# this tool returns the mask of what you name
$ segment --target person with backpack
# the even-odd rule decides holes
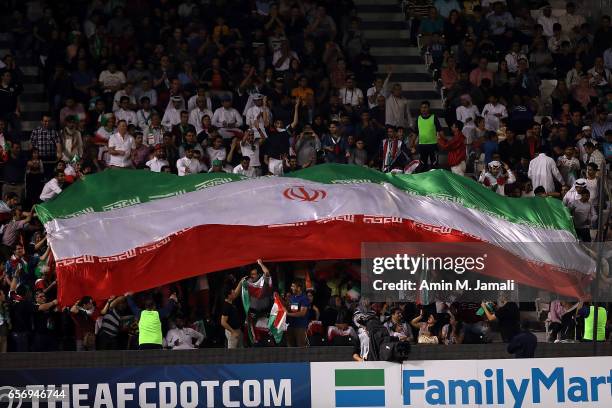
[[[379,304],[373,304],[371,311],[356,316],[355,320],[357,324],[365,325],[369,340],[369,347],[367,357],[367,361],[389,361],[401,363],[407,359],[410,352],[410,343],[405,341],[399,341],[399,337],[392,337],[389,332],[388,328],[380,321],[379,314]]]

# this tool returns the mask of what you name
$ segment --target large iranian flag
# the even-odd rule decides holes
[[[60,303],[69,304],[84,294],[102,298],[130,291],[140,291],[189,277],[251,263],[258,257],[270,262],[282,261],[360,258],[361,242],[483,242],[504,250],[528,262],[529,267],[496,268],[492,275],[571,296],[580,296],[584,281],[590,277],[592,261],[578,248],[570,214],[558,200],[537,198],[519,199],[502,197],[466,178],[441,170],[414,175],[392,175],[350,165],[321,165],[284,176],[246,179],[230,174],[200,174],[183,177],[137,170],[108,170],[77,182],[53,200],[37,207],[37,212],[48,233],[48,239],[56,260]]]

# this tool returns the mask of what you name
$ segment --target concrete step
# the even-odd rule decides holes
[[[421,56],[419,49],[416,47],[394,47],[374,46],[376,47],[371,47],[370,52],[373,56],[377,57],[392,56]]]
[[[20,95],[20,101],[22,104],[25,103],[46,103],[47,99],[45,94],[41,92],[39,93],[28,93]]]
[[[22,104],[22,112],[38,112],[36,113],[44,112],[48,110],[48,106],[47,102],[44,102],[34,101],[32,102],[27,102]],[[40,98],[37,99],[40,100]]]
[[[31,83],[27,84],[24,84],[24,94],[43,94],[45,90],[44,89],[44,85],[41,83]]]
[[[403,65],[400,63],[394,64],[379,63],[378,68],[378,72],[389,72],[391,69],[395,74],[410,73],[428,73],[427,69],[424,64],[415,64]]]
[[[25,76],[37,77],[39,75],[40,71],[39,67],[32,65],[24,65],[26,66],[21,66],[19,67]]]
[[[418,72],[414,73],[393,73],[390,79],[391,82],[421,82],[432,83],[431,75],[427,72]],[[386,71],[379,71],[378,75],[386,77]]]
[[[398,82],[402,87],[403,91],[420,91],[435,92],[438,94],[432,82],[430,81],[423,81],[421,82]],[[391,82],[394,83],[396,82]]]
[[[377,63],[380,65],[394,65],[392,64],[401,65],[424,65],[424,61],[421,56],[417,55],[418,56],[382,56],[376,57]]]
[[[394,29],[401,30],[406,28],[405,22],[401,21],[388,21],[380,20],[378,21],[362,21],[361,26],[362,30],[366,31],[371,30],[387,30]]]
[[[398,82],[432,82],[431,75],[426,69],[425,72],[401,72],[401,69],[407,65],[403,65],[395,68],[400,72],[394,71],[391,75],[391,81]],[[381,71],[381,75],[384,72],[390,72],[388,71]]]
[[[401,22],[405,22],[405,17],[401,13],[397,12],[383,12],[361,13],[357,14],[362,21],[363,22],[384,21]]]
[[[405,47],[407,48],[412,46],[409,38],[395,38],[391,39],[387,38],[383,38],[379,39],[375,38],[368,38],[368,43],[372,49],[376,47]]]
[[[356,5],[356,7],[358,14],[372,12],[389,12],[400,13],[400,6],[396,3],[394,4],[372,4]],[[372,3],[372,0],[369,2]]]
[[[369,5],[393,5],[398,6],[399,2],[398,0],[355,0],[353,1],[356,6]]]
[[[443,108],[441,100],[438,97],[437,99],[427,98],[413,99],[405,95],[409,100],[409,106],[414,118],[416,118],[416,113],[420,107],[420,103],[424,100],[429,100],[430,104],[431,111],[439,117],[443,114]]]
[[[364,34],[367,39],[410,39],[410,34],[409,30],[401,29],[378,29],[374,30],[369,28],[368,30],[364,30]]]
[[[27,110],[22,111],[21,117],[22,121],[27,121],[38,122],[41,120],[42,114],[47,110],[45,109],[39,111]]]
[[[22,126],[22,130],[25,132],[30,132],[34,129],[40,126],[40,120],[25,120],[21,122]]]

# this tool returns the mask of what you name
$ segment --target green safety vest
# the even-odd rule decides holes
[[[139,323],[139,344],[157,344],[162,345],[162,329],[158,311],[143,310],[141,313]]]
[[[417,120],[418,124],[418,144],[437,144],[437,132],[435,124],[435,117],[432,113],[430,116],[426,119],[419,115]]]
[[[605,308],[599,307],[598,313],[597,332],[597,341],[605,341],[605,331],[607,319],[607,312]],[[594,316],[595,312],[594,310],[594,306],[590,306],[589,313],[588,317],[585,320],[584,336],[583,337],[584,340],[593,340],[593,330]]]

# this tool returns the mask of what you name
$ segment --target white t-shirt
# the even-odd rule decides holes
[[[483,110],[482,115],[485,119],[485,129],[492,131],[497,131],[500,125],[499,118],[495,114],[501,114],[501,118],[504,118],[508,116],[507,110],[504,105],[499,103],[495,106],[489,103],[484,106]]]
[[[151,171],[156,172],[161,172],[162,167],[167,166],[169,166],[169,162],[164,159],[158,159],[157,157],[153,157],[153,158],[145,163],[145,164]]]
[[[385,81],[381,90],[377,90],[375,86],[370,87],[367,91],[366,95],[368,99],[368,105],[370,109],[374,108],[377,104],[376,102],[376,98],[375,97],[373,101],[373,102],[369,100],[370,97],[376,95],[376,97],[380,94],[384,96],[386,100],[389,95],[389,90],[387,89],[387,85],[388,81]]]
[[[261,165],[259,157],[260,157],[260,152],[259,145],[256,141],[253,145],[246,143],[243,145],[241,142],[240,147],[242,156],[248,156],[250,159],[250,167],[258,167]]]
[[[243,122],[242,116],[240,114],[236,109],[232,108],[227,109],[223,107],[219,107],[221,108],[216,109],[213,115],[212,121],[212,125],[218,128],[231,127],[238,127],[242,126]]]
[[[215,149],[212,147],[207,147],[206,152],[210,161],[211,165],[214,160],[218,160],[223,161],[226,159],[227,155],[226,149],[223,147],[219,149]]]
[[[40,198],[43,201],[47,201],[53,198],[62,192],[62,190],[56,178],[53,178],[45,184],[41,193]]]
[[[128,125],[133,125],[137,126],[138,124],[137,117],[135,112],[131,110],[125,110],[121,108],[122,109],[116,110],[114,114],[117,121],[121,120],[125,120],[126,121]]]
[[[177,164],[178,176],[183,176],[191,174],[195,174],[206,171],[206,167],[197,159],[184,157],[178,160],[177,159]]]
[[[124,152],[124,155],[109,155],[109,160],[108,164],[111,166],[122,167],[130,167],[132,163],[131,162],[131,152],[134,146],[134,140],[131,135],[127,134],[123,137],[118,133],[114,133],[109,140],[109,151],[111,147]]]
[[[240,164],[235,167],[234,166],[233,172],[234,174],[238,174],[251,178],[255,177],[256,173],[255,174],[255,169],[251,166],[250,166],[245,170],[242,165],[243,164]]]
[[[470,105],[468,108],[462,105],[456,108],[456,116],[457,120],[462,122],[464,124],[468,123],[468,119],[472,119],[472,123],[479,114],[478,109],[475,105]]]
[[[270,123],[273,123],[271,112],[268,108],[252,105],[249,109],[245,111],[246,123],[247,127],[254,127],[258,117],[261,115],[262,119],[260,121],[260,127],[264,127],[263,120],[263,113],[265,109],[267,112],[269,117]]]

